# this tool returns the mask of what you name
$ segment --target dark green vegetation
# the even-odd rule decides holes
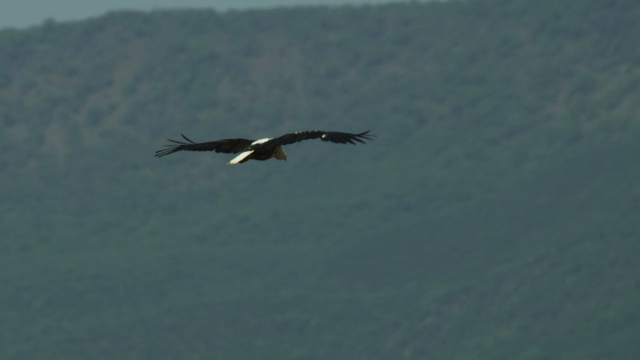
[[[377,7],[307,8],[218,14],[205,11],[114,13],[84,22],[62,24],[50,22],[26,31],[0,31],[0,359],[640,359],[640,50],[640,2],[609,0],[505,0],[470,3],[409,4]],[[152,154],[169,138],[183,132],[198,141],[230,137],[260,137],[307,129],[371,131],[379,136],[369,144],[355,147],[306,142],[287,147],[289,161],[250,162],[236,167],[227,166],[228,154],[179,153],[157,160]]]

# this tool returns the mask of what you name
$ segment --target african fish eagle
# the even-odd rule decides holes
[[[238,138],[213,141],[200,143],[196,143],[183,134],[180,134],[186,142],[166,139],[174,144],[165,145],[166,148],[156,151],[155,156],[160,157],[168,155],[178,151],[214,151],[220,153],[240,153],[227,164],[233,165],[246,162],[251,159],[256,160],[266,160],[272,158],[279,160],[286,160],[287,156],[283,148],[283,145],[293,144],[304,140],[315,139],[319,138],[324,141],[342,144],[356,144],[356,142],[365,143],[363,140],[371,140],[372,135],[368,135],[369,131],[356,134],[329,131],[311,130],[286,134],[276,138],[267,138],[256,140]]]

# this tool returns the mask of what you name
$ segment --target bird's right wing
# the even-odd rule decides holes
[[[271,147],[286,145],[312,139],[317,139],[319,138],[324,141],[340,144],[348,144],[365,143],[365,140],[370,140],[373,135],[369,135],[369,130],[361,133],[350,133],[330,131],[314,130],[310,130],[308,131],[302,131],[283,135],[277,138],[272,139],[264,143],[264,146],[273,146]]]
[[[251,145],[254,140],[244,139],[224,139],[215,141],[200,143],[196,143],[194,142],[183,134],[180,135],[187,141],[186,142],[169,139],[166,139],[174,144],[165,145],[165,148],[156,151],[155,156],[160,157],[168,155],[178,151],[214,151],[220,153],[238,153],[244,150]]]

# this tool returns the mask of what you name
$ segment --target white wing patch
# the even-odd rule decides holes
[[[260,139],[253,142],[251,145],[262,144],[272,139],[273,138],[263,138],[265,139]]]

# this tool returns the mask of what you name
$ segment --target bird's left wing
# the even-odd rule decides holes
[[[304,131],[287,134],[281,136],[270,140],[263,145],[274,146],[272,147],[296,143],[301,141],[320,138],[322,140],[342,144],[350,143],[355,145],[356,142],[365,143],[365,140],[371,140],[372,135],[368,135],[369,131],[367,131],[357,134],[338,132],[315,130],[308,131]]]
[[[155,156],[160,157],[168,155],[178,151],[214,151],[220,153],[238,153],[246,149],[255,140],[243,139],[224,139],[215,141],[200,143],[196,143],[194,142],[183,134],[180,134],[187,142],[168,139],[167,140],[175,144],[164,145],[166,148],[156,151]]]

